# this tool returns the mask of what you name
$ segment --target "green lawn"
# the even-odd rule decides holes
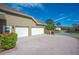
[[[71,36],[76,38],[79,39],[79,32],[73,31],[66,31],[67,34],[68,32]]]
[[[70,33],[72,36],[78,39],[79,39],[79,33],[74,33],[76,32],[72,33],[74,32]]]
[[[74,37],[78,39],[79,39],[79,31],[75,31],[69,30],[63,30],[60,32],[65,32],[70,34],[70,36]]]

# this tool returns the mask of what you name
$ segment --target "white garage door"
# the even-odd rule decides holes
[[[15,31],[20,39],[20,37],[24,37],[28,36],[28,28],[26,27],[17,27],[16,26]]]
[[[44,34],[44,28],[32,28],[32,35]]]

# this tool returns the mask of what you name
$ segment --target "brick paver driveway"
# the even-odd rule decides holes
[[[79,43],[78,39],[73,38],[68,36],[56,34],[54,35],[49,35],[43,34],[45,35],[39,35],[26,38],[22,38],[18,39],[17,44],[17,46],[13,49],[6,51],[5,51],[1,53],[0,54],[7,55],[75,55],[79,54]]]

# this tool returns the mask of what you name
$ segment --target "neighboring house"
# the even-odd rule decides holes
[[[58,31],[61,31],[61,28],[60,27],[56,27],[57,32]]]
[[[73,28],[71,27],[67,26],[63,26],[62,25],[61,30],[71,30]]]
[[[72,27],[73,30],[78,31],[79,31],[79,25],[77,26]]]
[[[79,31],[79,27],[78,25],[75,29],[75,31]]]
[[[2,4],[0,4],[0,33],[9,32],[14,32],[18,34],[18,37],[24,37],[33,35],[44,34],[44,30],[45,24],[42,23],[37,20],[36,20],[31,16],[29,16],[18,11],[8,7],[9,6],[6,6]]]

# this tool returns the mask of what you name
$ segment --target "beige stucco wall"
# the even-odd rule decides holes
[[[21,17],[12,15],[6,14],[5,16],[7,21],[7,25],[16,26],[36,26],[36,24],[32,19],[28,18]]]

